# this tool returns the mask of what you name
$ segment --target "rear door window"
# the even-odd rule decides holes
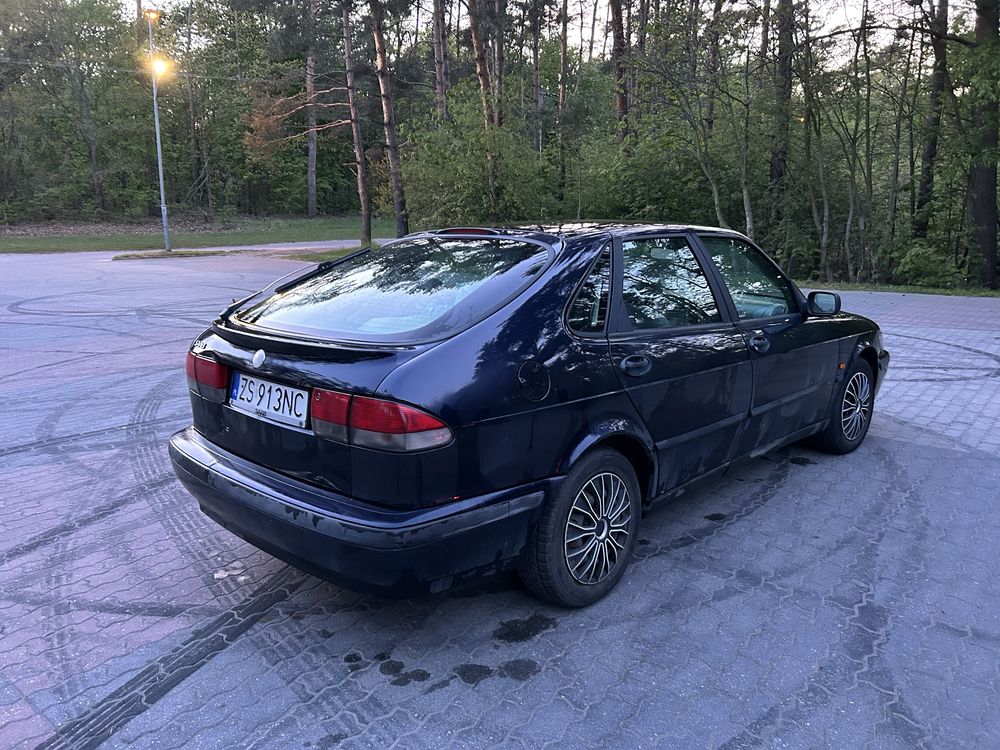
[[[666,329],[721,321],[720,313],[707,279],[693,251],[685,238],[680,236],[625,241],[622,248],[623,262],[622,297],[628,322],[633,330]]]
[[[542,272],[549,260],[549,249],[541,245],[517,240],[486,238],[417,238],[359,254],[260,302],[238,314],[236,321],[272,330],[338,340],[401,342],[431,340],[458,331],[498,308],[528,286]]]

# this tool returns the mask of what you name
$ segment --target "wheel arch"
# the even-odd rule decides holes
[[[860,338],[855,347],[853,355],[851,359],[851,364],[859,358],[863,359],[870,365],[873,376],[873,386],[877,385],[879,376],[879,368],[878,351],[874,343],[875,337],[875,333],[866,334]]]
[[[589,434],[579,441],[569,453],[563,464],[563,469],[567,471],[582,458],[593,451],[601,449],[611,449],[623,455],[633,467],[642,492],[642,502],[647,505],[654,498],[657,476],[657,463],[655,459],[655,449],[650,438],[635,429],[628,429],[621,425],[610,425]]]

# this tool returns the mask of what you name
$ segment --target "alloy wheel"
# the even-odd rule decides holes
[[[870,415],[871,409],[871,381],[865,372],[856,372],[851,378],[845,390],[842,406],[842,429],[847,440],[853,441],[859,438]]]
[[[564,551],[567,567],[572,577],[581,584],[592,585],[599,583],[614,569],[626,547],[632,515],[630,498],[625,482],[616,474],[605,472],[592,477],[578,492],[567,518],[564,539]]]

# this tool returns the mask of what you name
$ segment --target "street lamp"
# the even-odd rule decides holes
[[[154,57],[153,34],[153,24],[160,19],[160,11],[150,8],[143,11],[148,26],[149,56],[152,85],[154,121],[158,169],[161,214],[165,251],[171,251],[171,247],[165,196],[160,128],[158,109],[158,80],[169,72],[170,64],[168,60],[158,57]]]

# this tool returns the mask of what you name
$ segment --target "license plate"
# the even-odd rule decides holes
[[[292,387],[242,373],[236,371],[233,378],[229,403],[230,407],[261,420],[303,428],[306,422],[309,399],[308,391]]]

